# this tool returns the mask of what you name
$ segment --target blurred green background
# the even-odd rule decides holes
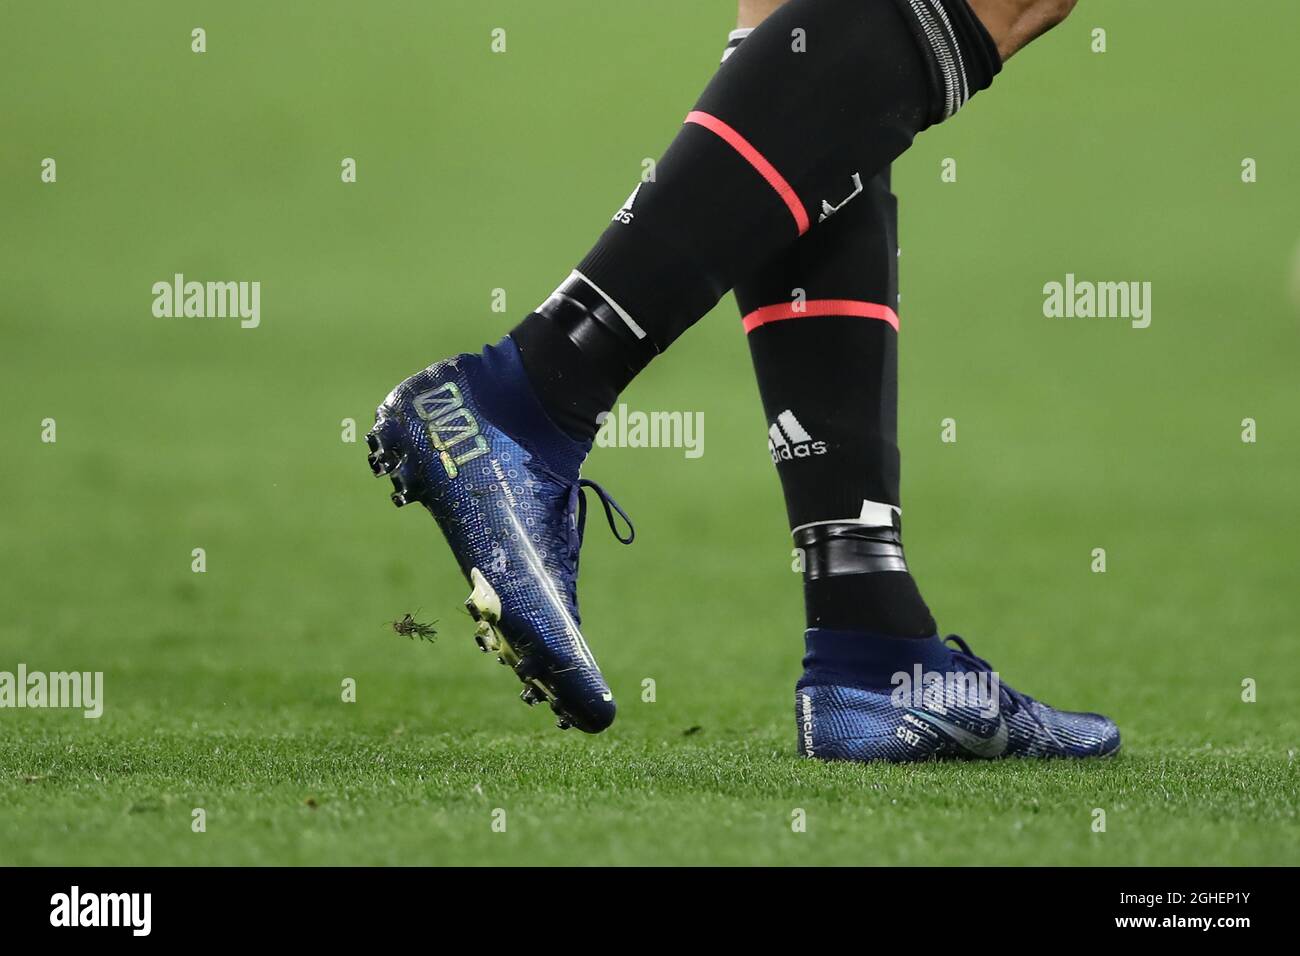
[[[668,140],[714,68],[735,14],[727,0],[634,2],[19,3],[0,32],[0,502],[0,670],[104,670],[107,710],[98,722],[67,711],[0,710],[0,863],[1297,863],[1297,653],[1297,271],[1300,253],[1300,132],[1285,71],[1300,25],[1296,4],[1088,0],[953,121],[925,134],[895,168],[902,241],[902,442],[909,559],[942,627],[967,635],[1013,684],[1057,705],[1111,713],[1126,737],[1119,760],[1075,765],[824,766],[796,758],[790,705],[802,649],[800,591],[747,350],[730,296],[631,386],[631,407],[705,412],[705,455],[688,461],[680,450],[596,449],[587,467],[635,517],[639,538],[628,550],[593,529],[583,557],[584,628],[622,705],[618,723],[599,739],[564,733],[513,700],[519,685],[475,650],[460,604],[466,590],[430,519],[393,508],[340,423],[355,418],[360,433],[389,387],[427,362],[494,340],[563,279]],[[1065,277],[1153,282],[1153,324],[1043,318],[1042,285]],[[261,322],[153,318],[151,285],[180,271],[192,279],[261,281]],[[440,623],[437,644],[408,644],[383,622],[416,610]],[[940,420],[957,419],[958,442],[940,443]],[[340,182],[342,158],[357,159],[357,183]],[[192,28],[207,30],[207,53],[191,53]],[[343,678],[357,680],[357,703],[339,701]],[[808,832],[790,832],[794,807],[808,811]],[[509,314],[492,312],[492,289],[506,289]],[[208,811],[207,833],[190,832],[194,807]],[[939,181],[945,157],[957,159],[958,182]],[[190,572],[194,547],[206,548],[208,572]],[[57,183],[40,182],[43,158],[57,160]],[[1091,832],[1093,808],[1107,809],[1107,833]],[[41,443],[44,418],[57,419],[57,443]],[[1089,571],[1096,547],[1107,549],[1107,573]],[[644,677],[657,680],[657,702],[639,700]],[[1244,158],[1258,161],[1258,182],[1241,182]],[[1246,677],[1258,680],[1258,702],[1240,701]],[[1240,440],[1245,417],[1258,421],[1258,442]],[[507,833],[489,829],[496,807],[508,811]],[[1093,29],[1106,29],[1107,52],[1091,53]],[[490,52],[495,27],[506,29],[507,52]]]

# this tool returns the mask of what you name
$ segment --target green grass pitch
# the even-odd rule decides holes
[[[715,65],[733,14],[728,0],[631,3],[84,4],[22,0],[0,33],[5,112],[0,168],[0,669],[104,671],[105,714],[0,709],[0,864],[680,864],[1296,864],[1300,711],[1297,369],[1300,128],[1278,70],[1300,28],[1295,4],[1265,1],[1271,28],[1207,2],[1167,4],[1088,0],[950,124],[922,135],[893,173],[901,208],[901,433],[909,558],[943,628],[964,634],[1015,686],[1060,706],[1106,711],[1121,723],[1125,751],[1113,762],[830,767],[796,757],[792,691],[802,653],[800,591],[745,342],[729,296],[623,397],[632,408],[704,412],[704,456],[691,461],[678,449],[598,448],[586,467],[634,516],[639,539],[623,549],[593,520],[583,558],[583,623],[622,706],[614,728],[598,739],[560,731],[516,701],[518,682],[473,647],[461,579],[427,515],[393,508],[340,423],[354,418],[360,433],[390,385],[430,361],[495,339],[564,277],[674,131]],[[261,323],[153,317],[151,285],[174,275],[262,282]],[[1152,324],[1044,317],[1042,285],[1065,277],[1152,282]],[[414,611],[440,629],[434,644],[399,638],[384,622]],[[357,160],[357,182],[340,182],[343,158]],[[192,549],[206,549],[207,572],[191,572]],[[191,52],[193,28],[206,29],[207,52]],[[43,159],[57,160],[57,182],[41,182]],[[940,181],[945,158],[956,159],[957,182]],[[506,53],[489,49],[496,27],[506,29]]]

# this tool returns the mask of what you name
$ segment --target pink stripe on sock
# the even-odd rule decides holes
[[[885,321],[898,332],[899,320],[895,311],[888,306],[864,301],[829,299],[805,301],[796,309],[796,303],[783,303],[761,307],[746,315],[742,321],[746,334],[767,323],[807,317],[828,316],[844,316],[868,318]]]
[[[777,193],[786,205],[794,219],[800,236],[809,230],[810,223],[808,215],[802,203],[792,187],[749,141],[725,122],[710,114],[699,111],[692,111],[687,115],[685,122],[699,125],[713,132],[739,153],[764,179]]]

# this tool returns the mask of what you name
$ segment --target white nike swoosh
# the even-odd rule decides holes
[[[1003,756],[1008,746],[1008,730],[1005,720],[999,714],[997,727],[992,737],[982,737],[946,719],[926,711],[913,709],[908,712],[925,721],[948,736],[952,741],[975,757],[993,759]]]

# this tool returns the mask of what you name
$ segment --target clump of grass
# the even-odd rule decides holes
[[[433,643],[437,633],[434,625],[438,622],[422,623],[416,620],[412,614],[408,613],[401,618],[393,620],[390,625],[398,635],[405,636],[412,640],[418,639]]]

